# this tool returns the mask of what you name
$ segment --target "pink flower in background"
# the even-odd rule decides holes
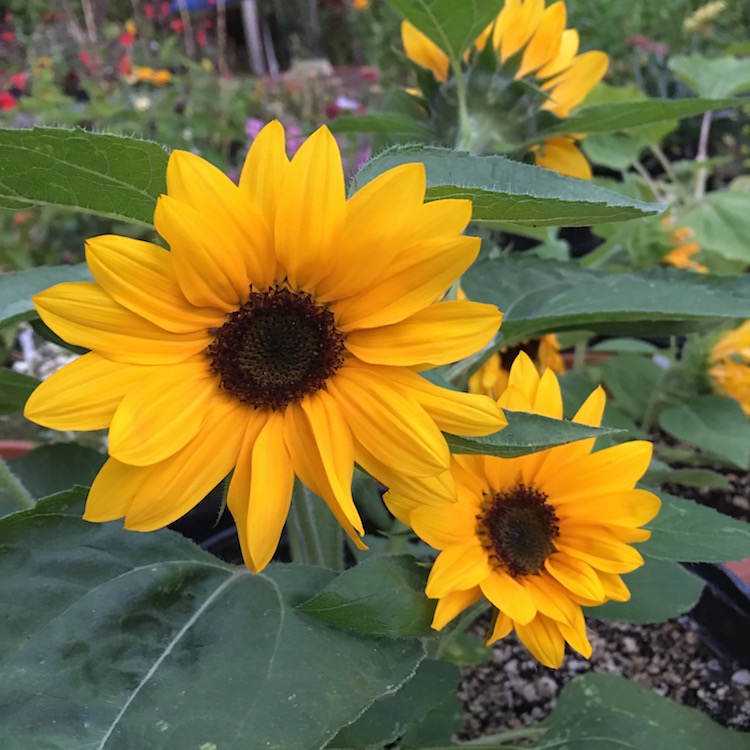
[[[178,34],[182,33],[184,29],[184,25],[182,19],[174,19],[170,24],[170,28]]]
[[[286,128],[287,140],[287,149],[290,157],[293,156],[300,147],[304,141],[301,129],[298,125],[293,124]]]
[[[121,45],[125,47],[131,47],[134,41],[134,36],[127,32],[123,32],[119,37],[119,41]]]
[[[356,170],[359,171],[369,160],[372,154],[370,145],[367,145],[359,150],[357,161]]]
[[[264,126],[265,122],[259,118],[252,117],[247,120],[245,128],[245,132],[247,137],[252,140],[256,138],[260,131]]]
[[[89,71],[93,71],[96,67],[96,63],[93,57],[89,52],[85,51],[81,51],[78,56],[80,61]]]
[[[11,76],[10,79],[11,84],[21,91],[26,91],[26,83],[29,74],[25,72],[20,72]]]
[[[144,14],[148,20],[152,20],[155,15],[155,8],[153,3],[145,3],[143,7]]]
[[[15,33],[11,31],[7,31],[2,33],[2,35],[0,35],[0,39],[2,39],[2,41],[8,41],[6,42],[13,41],[15,38]]]
[[[206,33],[203,29],[199,29],[196,34],[196,41],[199,46],[204,46],[207,42],[207,38]]]
[[[18,103],[15,97],[11,94],[7,92],[0,92],[0,110],[4,111],[8,111],[16,107]]]

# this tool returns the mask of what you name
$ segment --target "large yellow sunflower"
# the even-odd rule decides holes
[[[506,0],[498,17],[476,40],[475,48],[482,50],[490,37],[501,65],[516,66],[512,76],[517,80],[531,76],[547,98],[539,105],[540,110],[552,112],[562,119],[568,117],[572,109],[583,101],[590,91],[605,75],[608,65],[608,56],[602,51],[590,51],[578,55],[579,37],[576,29],[566,29],[567,13],[565,3],[561,1],[545,8],[545,0]],[[591,179],[590,165],[576,144],[576,137],[555,136],[532,148],[537,165],[571,176],[586,179]],[[402,40],[407,56],[418,64],[430,70],[438,81],[446,81],[449,69],[449,58],[436,44],[405,20],[402,24]]]
[[[717,390],[738,401],[746,414],[750,417],[750,319],[736,329],[723,333],[711,350],[709,374],[716,386]]]
[[[25,416],[47,427],[68,430],[109,429],[110,458],[92,484],[84,517],[93,522],[125,517],[125,527],[145,531],[165,526],[187,512],[233,469],[227,504],[236,522],[245,562],[257,572],[274,554],[288,511],[295,475],[323,499],[352,539],[364,531],[349,488],[355,461],[386,484],[440,475],[449,465],[449,451],[440,430],[469,435],[488,434],[503,427],[505,419],[493,400],[437,388],[415,371],[460,359],[484,346],[496,332],[502,316],[494,306],[438,299],[476,257],[480,239],[460,236],[472,214],[469,200],[444,200],[424,204],[425,176],[422,164],[405,164],[379,176],[346,201],[341,159],[335,140],[326,128],[318,129],[289,162],[281,124],[273,121],[255,139],[237,187],[214,166],[187,152],[174,151],[167,166],[167,193],[158,200],[154,225],[171,249],[119,236],[102,236],[87,242],[87,260],[96,282],[60,284],[33,299],[43,321],[67,342],[92,350],[42,383],[28,401]]]
[[[419,493],[393,490],[386,495],[386,503],[395,515],[440,552],[429,575],[426,594],[438,600],[432,627],[440,629],[484,595],[497,610],[488,644],[514,631],[533,655],[545,665],[556,668],[561,664],[566,642],[587,658],[591,652],[580,605],[593,606],[609,600],[626,601],[630,595],[620,576],[637,568],[644,562],[630,543],[647,540],[649,531],[638,528],[656,516],[661,503],[653,493],[633,488],[648,466],[652,448],[649,442],[636,441],[592,452],[593,438],[513,459],[482,456],[453,456],[450,470],[457,489],[457,503],[427,506]],[[549,369],[540,377],[529,357],[520,352],[511,369],[509,386],[498,402],[505,408],[562,418],[562,404],[558,381]],[[599,426],[605,401],[604,391],[598,387],[579,409],[574,421]]]

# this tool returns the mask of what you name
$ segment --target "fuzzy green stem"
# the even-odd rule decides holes
[[[460,60],[455,59],[451,59],[451,67],[454,74],[458,107],[458,134],[456,144],[456,150],[472,152],[473,144],[473,132],[468,112],[466,93],[466,89],[464,83]]]
[[[16,477],[11,472],[5,461],[0,458],[0,491],[3,491],[15,504],[19,510],[27,510],[33,508],[35,503],[33,499],[26,489]]]

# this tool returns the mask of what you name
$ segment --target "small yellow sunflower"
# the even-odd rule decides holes
[[[350,494],[354,461],[386,484],[441,475],[449,465],[449,450],[440,430],[467,435],[489,434],[505,426],[503,414],[491,399],[440,389],[417,374],[417,370],[461,359],[488,343],[502,319],[496,307],[471,302],[439,301],[443,293],[476,258],[480,239],[461,235],[472,214],[469,200],[442,200],[424,204],[425,176],[422,164],[406,164],[386,172],[346,200],[341,158],[335,139],[323,126],[288,161],[282,125],[273,121],[255,138],[237,186],[211,164],[188,152],[173,151],[167,167],[167,194],[159,198],[153,222],[170,249],[120,236],[102,236],[87,242],[87,261],[96,282],[60,284],[33,299],[43,321],[67,342],[92,350],[42,383],[28,400],[25,416],[45,426],[65,430],[109,429],[109,459],[90,488],[84,519],[99,522],[125,517],[126,528],[145,531],[163,527],[186,513],[233,470],[227,504],[236,522],[245,562],[259,572],[274,555],[288,511],[295,475],[326,502],[347,533],[357,542],[364,529]]]
[[[427,506],[420,495],[392,489],[385,497],[389,509],[429,544],[440,551],[429,576],[426,594],[438,600],[432,627],[440,629],[484,595],[498,612],[487,643],[507,636],[513,629],[532,654],[547,667],[560,667],[566,642],[587,659],[591,652],[581,607],[629,599],[629,593],[620,576],[644,564],[641,556],[629,543],[646,541],[650,532],[639,527],[655,517],[661,503],[653,493],[633,488],[648,466],[653,446],[646,441],[636,441],[592,452],[593,438],[513,459],[482,456],[453,456],[450,472],[457,488],[457,503]],[[511,369],[509,386],[498,402],[502,407],[561,419],[563,406],[555,373],[547,369],[541,377],[528,356],[520,352]],[[580,408],[573,421],[599,426],[605,401],[604,391],[598,387]]]
[[[738,401],[746,414],[750,417],[750,319],[736,329],[724,333],[713,347],[710,354],[711,365],[708,373],[719,391]]]
[[[590,91],[606,74],[609,59],[603,51],[590,51],[578,55],[579,37],[576,29],[566,29],[567,13],[565,3],[560,1],[545,9],[545,0],[506,0],[496,20],[485,29],[475,42],[476,49],[482,50],[490,38],[501,65],[507,64],[516,66],[513,76],[517,80],[531,76],[547,98],[538,107],[543,111],[549,111],[561,118],[568,117],[572,109],[583,101]],[[575,143],[583,136],[556,136],[532,148],[537,165],[580,179],[591,179],[590,165]],[[438,81],[446,81],[450,63],[444,52],[427,37],[405,20],[402,24],[402,40],[407,56],[419,65],[430,70]]]
[[[524,342],[517,346],[505,348],[490,357],[469,379],[469,389],[470,393],[484,394],[496,399],[505,391],[508,386],[510,369],[518,354],[523,351],[534,361],[540,374],[546,369],[550,369],[556,373],[561,374],[565,372],[565,365],[560,354],[560,344],[555,334],[547,334],[536,340]]]

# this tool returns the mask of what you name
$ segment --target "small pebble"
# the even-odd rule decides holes
[[[744,686],[750,686],[750,670],[746,669],[742,669],[735,672],[732,676],[731,680],[735,683]]]

